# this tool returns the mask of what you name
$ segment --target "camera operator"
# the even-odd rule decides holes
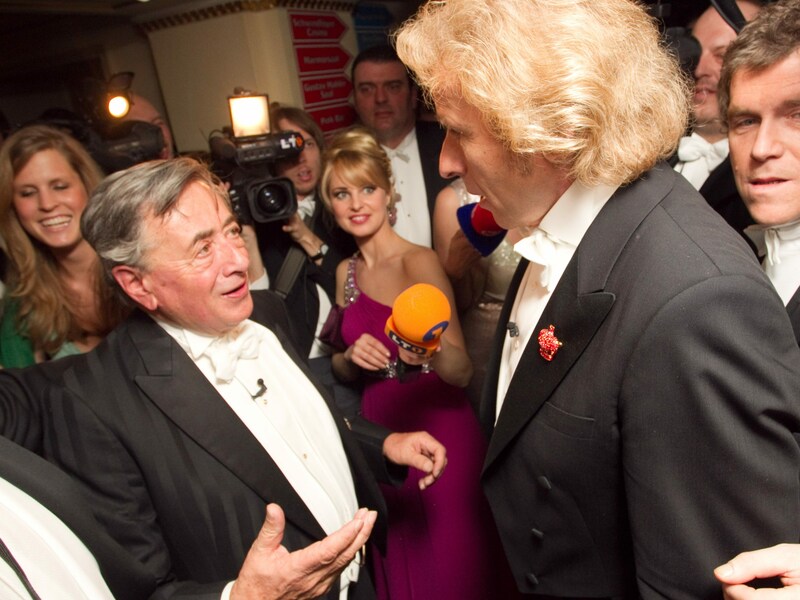
[[[338,386],[330,369],[330,351],[317,337],[330,311],[335,292],[335,271],[338,264],[357,250],[352,237],[340,230],[322,204],[317,187],[321,176],[324,141],[321,129],[308,113],[298,108],[273,103],[270,110],[270,121],[275,132],[299,132],[304,140],[303,149],[297,156],[276,161],[274,174],[290,179],[294,186],[298,205],[298,211],[288,219],[259,224],[257,228],[260,251],[270,282],[270,289],[279,291],[285,297],[288,310],[296,329],[302,350],[307,353],[312,369],[319,378],[334,389],[337,402],[346,414],[355,409],[361,394]]]

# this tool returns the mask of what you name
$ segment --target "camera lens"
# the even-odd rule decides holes
[[[264,178],[250,181],[247,185],[246,190],[247,201],[253,221],[263,223],[288,218],[298,210],[294,188],[290,180],[283,178]]]
[[[266,183],[256,190],[254,200],[259,212],[266,216],[272,216],[280,213],[286,208],[288,199],[284,188],[274,183]]]

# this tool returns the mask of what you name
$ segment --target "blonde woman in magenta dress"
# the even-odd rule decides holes
[[[482,600],[498,596],[496,557],[502,555],[488,508],[479,486],[479,474],[487,446],[464,392],[472,371],[456,313],[441,339],[440,348],[413,381],[401,383],[396,374],[398,347],[385,336],[384,327],[396,296],[413,284],[425,282],[439,287],[453,303],[451,287],[434,251],[405,241],[392,228],[389,215],[393,204],[390,163],[382,148],[366,130],[354,129],[337,136],[328,147],[321,186],[323,197],[340,227],[354,237],[360,251],[337,269],[337,304],[345,307],[340,328],[346,349],[333,355],[333,371],[344,380],[363,379],[362,415],[368,419],[398,431],[427,430],[447,447],[448,467],[434,486],[421,491],[418,485],[420,472],[411,472],[402,488],[382,487],[389,508],[388,547],[385,557],[375,552],[370,558],[379,599],[390,600]],[[403,361],[416,364],[423,360],[404,352]]]

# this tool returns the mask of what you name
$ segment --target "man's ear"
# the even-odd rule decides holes
[[[130,298],[145,309],[149,311],[155,311],[158,306],[158,302],[154,295],[150,292],[146,278],[139,268],[126,265],[118,265],[112,268],[112,274],[117,283]]]

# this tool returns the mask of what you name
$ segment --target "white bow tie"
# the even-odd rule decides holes
[[[390,160],[397,158],[401,160],[406,163],[410,163],[410,156],[406,153],[398,149],[391,150],[391,149],[387,151],[387,155]]]
[[[243,323],[224,336],[217,339],[209,345],[203,353],[210,360],[218,383],[227,383],[233,379],[239,359],[251,359],[257,357],[261,338],[261,331],[251,323]]]
[[[308,196],[298,201],[298,213],[301,219],[305,220],[304,221],[312,216],[316,208],[314,195]]]
[[[539,275],[539,284],[551,292],[553,286],[551,265],[557,253],[558,247],[564,243],[552,237],[542,230],[536,227],[532,233],[519,241],[514,246],[514,250],[530,262],[540,265],[544,268]]]
[[[728,151],[724,144],[716,145],[708,142],[702,138],[696,135],[681,137],[678,150],[678,158],[681,162],[688,163],[703,159],[705,160],[709,171],[712,171],[724,161],[728,154]]]

